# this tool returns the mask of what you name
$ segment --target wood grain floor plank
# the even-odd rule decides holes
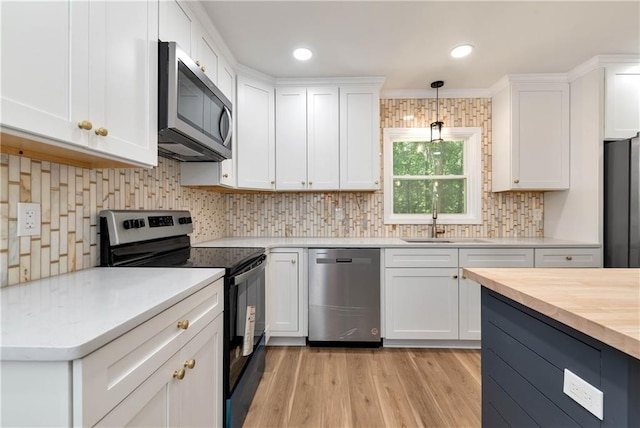
[[[399,349],[387,348],[376,349],[283,347],[268,347],[265,372],[244,424],[245,427],[313,427],[324,428],[345,427],[480,427],[480,352],[476,350]]]

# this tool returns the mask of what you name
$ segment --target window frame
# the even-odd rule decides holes
[[[438,214],[437,224],[482,224],[482,159],[481,155],[482,127],[454,127],[442,129],[442,140],[463,140],[464,171],[463,175],[467,180],[466,214]],[[430,141],[430,128],[383,128],[384,179],[384,224],[432,224],[432,213],[418,214],[393,214],[393,194],[394,190],[393,181],[393,142],[400,141]]]

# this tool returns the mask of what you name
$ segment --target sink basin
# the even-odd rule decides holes
[[[442,243],[485,243],[486,241],[480,239],[468,238],[452,238],[448,239],[444,238],[402,238],[403,241],[410,243],[431,243],[435,244]]]

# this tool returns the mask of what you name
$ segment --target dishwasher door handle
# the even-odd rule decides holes
[[[316,264],[370,264],[372,263],[371,259],[367,258],[342,258],[317,258],[315,261]]]
[[[336,263],[352,263],[352,258],[336,258]]]

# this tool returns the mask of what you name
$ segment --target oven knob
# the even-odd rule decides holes
[[[190,217],[185,218],[187,219],[187,223],[190,224],[192,223],[192,218]]]
[[[124,229],[130,229],[133,225],[131,220],[125,220],[124,219],[123,224]]]
[[[145,227],[145,220],[143,219],[139,219],[139,227]]]
[[[186,224],[186,218],[182,217],[180,217],[178,221],[180,225],[181,224]]]

